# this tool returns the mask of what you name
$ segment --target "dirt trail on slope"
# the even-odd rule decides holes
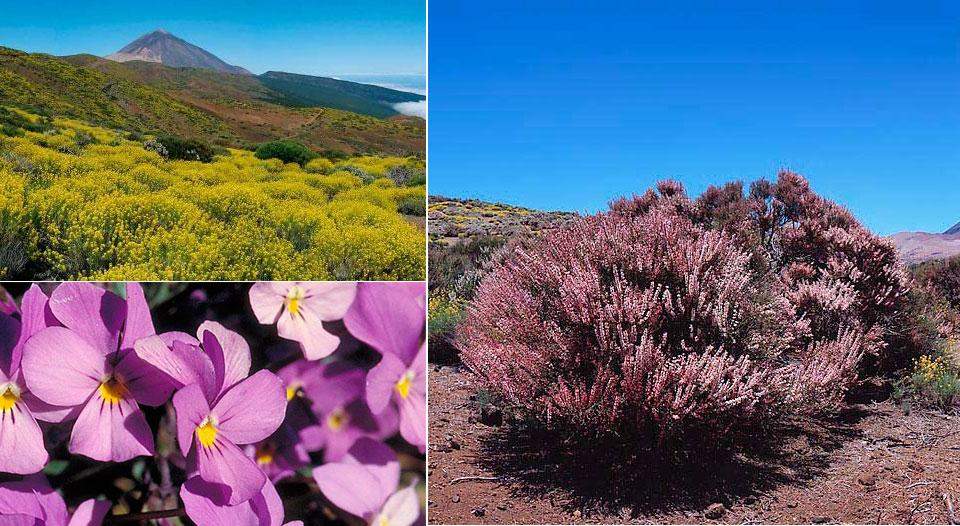
[[[931,411],[908,411],[888,401],[853,404],[837,417],[826,421],[797,421],[764,445],[720,459],[706,458],[677,467],[658,467],[640,462],[627,469],[617,469],[601,446],[595,451],[565,451],[562,444],[516,424],[481,415],[470,375],[456,367],[430,365],[430,429],[428,459],[429,489],[428,511],[430,524],[576,523],[901,523],[950,524],[949,502],[960,515],[960,418]]]

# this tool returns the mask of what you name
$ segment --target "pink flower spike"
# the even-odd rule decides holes
[[[340,339],[324,329],[321,322],[342,319],[353,301],[357,290],[357,284],[353,282],[258,282],[251,286],[250,293],[251,306],[261,324],[277,324],[278,333],[282,338],[300,342],[307,360],[317,360],[332,354],[339,345]]]

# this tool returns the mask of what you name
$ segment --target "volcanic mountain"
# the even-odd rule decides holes
[[[909,264],[914,264],[930,260],[948,258],[960,254],[960,222],[942,233],[910,232],[901,232],[893,235],[889,238],[894,242],[904,261]]]
[[[142,61],[158,63],[173,67],[188,67],[205,69],[228,73],[250,75],[250,72],[242,67],[231,65],[205,50],[167,32],[159,29],[142,36],[105,58],[118,62]]]
[[[173,87],[184,91],[184,95],[216,101],[251,96],[256,99],[294,108],[327,107],[382,118],[388,118],[400,115],[399,107],[405,103],[414,103],[426,100],[424,95],[332,78],[273,71],[256,76],[243,68],[228,64],[212,54],[165,31],[159,29],[135,40],[117,52],[102,59],[88,55],[76,55],[64,58],[87,67],[93,67],[109,74],[117,74],[167,90]],[[124,67],[118,70],[116,62],[122,62]]]

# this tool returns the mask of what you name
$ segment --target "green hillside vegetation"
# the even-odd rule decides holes
[[[390,104],[402,102],[413,102],[423,100],[424,96],[383,88],[378,86],[368,85],[328,78],[272,71],[259,76],[261,83],[283,95],[279,102],[300,106],[316,106],[337,108],[378,117],[387,117],[399,114]]]
[[[334,161],[318,156],[302,166],[273,159],[258,160],[251,151],[215,147],[212,162],[174,160],[161,139],[131,134],[116,127],[98,126],[59,116],[47,117],[0,105],[0,276],[4,279],[118,279],[157,280],[199,279],[224,280],[323,279],[418,280],[424,278],[425,242],[421,217],[408,217],[419,210],[421,216],[425,199],[424,164],[419,157],[355,156]],[[44,72],[66,62],[29,56],[17,58],[28,63],[45,60]],[[63,114],[88,111],[85,106],[69,106],[66,99],[54,101]],[[187,158],[196,144],[182,140],[172,142]],[[123,119],[108,103],[104,108],[104,120]],[[75,95],[82,104],[99,100],[95,96]],[[98,77],[91,73],[80,81],[95,83]],[[63,71],[78,75],[76,67]]]
[[[176,68],[153,62],[135,61],[121,63],[88,54],[61,57],[62,59],[76,65],[98,70],[107,74],[146,84],[165,91],[190,90],[200,97],[221,103],[243,105],[255,101],[280,103],[284,96],[268,88],[261,83],[256,76],[231,74],[200,68]]]
[[[131,80],[145,83],[163,90],[189,90],[198,96],[217,103],[229,104],[235,102],[242,105],[257,101],[291,107],[327,107],[382,118],[400,115],[391,104],[424,100],[425,96],[376,86],[330,78],[271,71],[258,76],[234,74],[199,68],[175,68],[152,62],[136,61],[120,63],[90,55],[75,55],[62,58],[74,64],[92,68]]]
[[[158,129],[183,135],[214,137],[228,140],[236,138],[218,119],[168,96],[155,88],[117,76],[111,76],[93,69],[78,67],[60,59],[46,54],[29,54],[6,48],[0,47],[0,101],[27,107],[39,108],[49,113],[82,119],[100,125],[140,130]]]
[[[43,54],[31,54],[0,47],[0,102],[43,113],[72,118],[99,125],[143,133],[166,134],[197,138],[225,147],[248,148],[269,140],[294,139],[315,150],[347,154],[422,155],[425,148],[425,122],[418,118],[396,116],[386,119],[326,107],[304,107],[300,102],[283,104],[288,96],[264,85],[254,76],[228,74],[193,68],[176,68],[141,62],[117,63],[89,55],[78,55],[61,58]]]

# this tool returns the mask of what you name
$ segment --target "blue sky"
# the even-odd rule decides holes
[[[430,4],[430,193],[495,200],[545,209],[598,211],[614,196],[641,192],[660,178],[676,178],[697,194],[709,184],[774,176],[781,166],[807,175],[817,191],[848,206],[867,225],[882,235],[902,230],[942,231],[960,220],[960,9],[957,2],[665,2],[468,1],[447,0]]]
[[[0,1],[0,45],[28,51],[61,55],[85,52],[100,55],[112,53],[144,33],[162,28],[213,53],[229,63],[242,66],[256,73],[272,70],[324,75],[349,74],[421,74],[425,72],[426,0],[382,0],[244,1],[196,2],[179,0],[156,3],[133,1],[70,2],[61,0]]]

